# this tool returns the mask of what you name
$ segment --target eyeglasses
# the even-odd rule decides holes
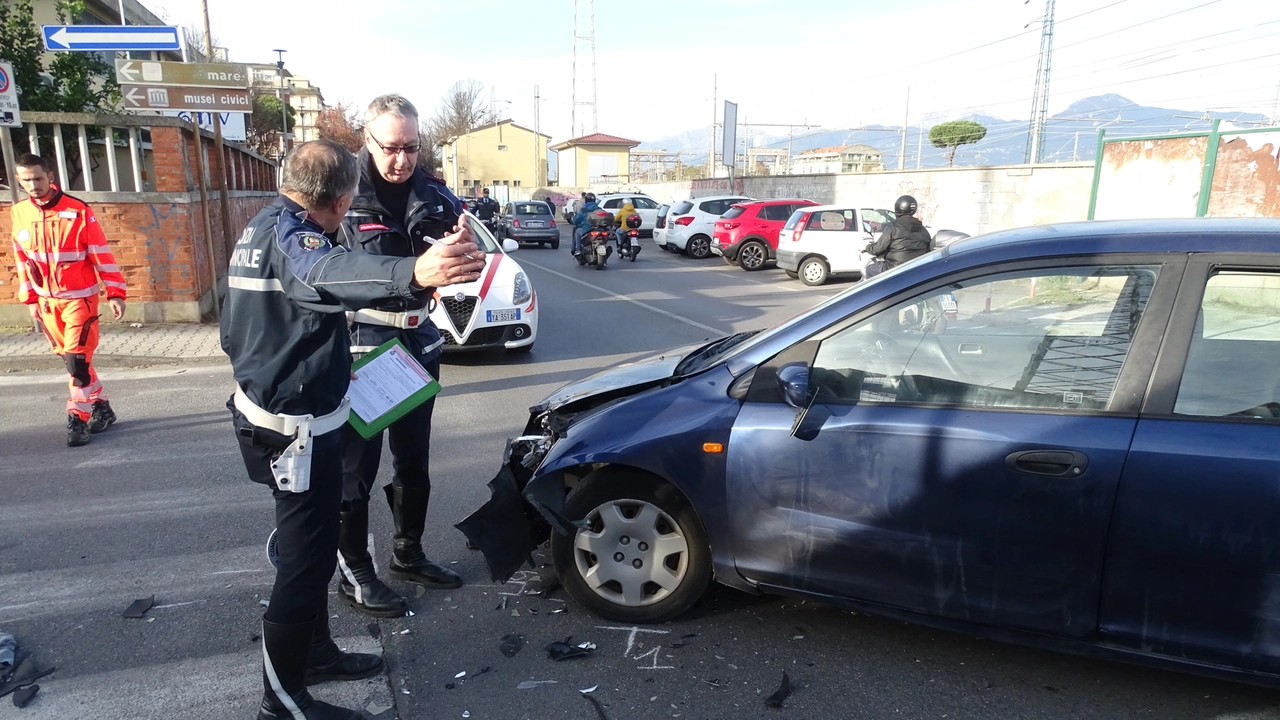
[[[420,149],[420,145],[390,146],[384,145],[379,141],[370,133],[368,133],[369,138],[388,156],[394,156],[403,153],[408,156],[418,155]]]

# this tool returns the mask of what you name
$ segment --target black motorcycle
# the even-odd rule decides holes
[[[582,240],[581,251],[576,258],[580,265],[590,265],[599,270],[603,270],[614,249],[608,244],[613,235],[613,215],[606,211],[595,211],[588,218],[590,228]]]
[[[639,228],[641,224],[641,219],[639,215],[634,214],[628,216],[625,221],[625,228],[621,228],[615,231],[619,257],[635,261],[641,249],[639,242]]]

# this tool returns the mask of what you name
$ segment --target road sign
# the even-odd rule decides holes
[[[177,26],[121,26],[99,25],[43,25],[42,29],[45,47],[49,51],[147,51],[181,50]]]
[[[134,84],[169,86],[174,85],[192,87],[247,88],[250,84],[250,73],[244,65],[199,63],[159,62],[116,59],[115,64],[117,82],[123,85]]]
[[[224,112],[218,113],[221,123],[221,127],[224,140],[237,141],[243,141],[247,139],[246,124],[246,113],[237,113]],[[206,112],[164,111],[163,115],[167,117],[178,117],[188,122],[192,121],[193,117],[202,129],[213,132],[213,113]]]
[[[0,61],[0,127],[21,127],[21,121],[15,81],[11,64],[7,62]]]
[[[122,87],[124,107],[128,109],[251,112],[252,106],[249,91],[245,89],[186,87],[180,86],[128,85]]]

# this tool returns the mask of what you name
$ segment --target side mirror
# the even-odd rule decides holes
[[[788,363],[779,368],[777,375],[778,387],[786,403],[793,408],[802,410],[809,406],[809,367],[803,363]]]
[[[517,251],[519,248],[519,243],[515,240],[508,238],[503,240],[502,248],[504,253],[511,253]]]

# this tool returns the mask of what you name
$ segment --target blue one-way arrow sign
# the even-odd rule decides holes
[[[52,51],[160,51],[181,49],[177,27],[169,26],[47,25],[42,27],[45,49]]]

